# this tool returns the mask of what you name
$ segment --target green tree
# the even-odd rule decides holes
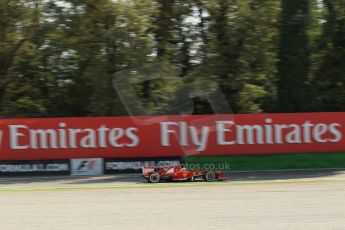
[[[323,30],[317,51],[322,54],[320,56],[321,61],[318,66],[313,83],[314,89],[314,94],[313,96],[315,100],[314,106],[316,111],[344,111],[345,107],[345,39],[345,6],[344,1],[333,0],[333,1],[324,0],[323,2],[326,10],[325,22],[323,24]]]
[[[280,30],[279,59],[277,77],[278,75],[278,81],[277,85],[278,89],[278,95],[277,112],[299,112],[308,111],[309,103],[308,98],[310,98],[308,86],[308,81],[310,66],[310,47],[308,33],[310,17],[310,0],[282,0],[282,10]]]
[[[1,96],[0,105],[0,116],[11,117],[44,116],[48,114],[44,105],[46,101],[42,89],[45,83],[39,60],[40,54],[39,48],[42,44],[41,34],[44,33],[42,14],[43,1],[38,0],[34,1],[1,1],[0,6],[0,98]]]

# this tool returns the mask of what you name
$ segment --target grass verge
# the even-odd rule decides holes
[[[303,154],[293,154],[271,155],[264,155],[256,156],[258,155],[224,156],[214,156],[210,157],[202,156],[191,156],[183,158],[183,162],[190,166],[199,167],[203,169],[210,167],[211,164],[216,169],[223,170],[230,166],[230,171],[251,171],[274,170],[282,170],[305,169],[324,169],[345,168],[345,153],[305,153]]]

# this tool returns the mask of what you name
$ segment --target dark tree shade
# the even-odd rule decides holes
[[[278,70],[278,95],[277,112],[300,112],[308,110],[308,90],[307,85],[310,63],[308,31],[309,13],[309,0],[282,0],[282,11],[280,31],[279,57]]]

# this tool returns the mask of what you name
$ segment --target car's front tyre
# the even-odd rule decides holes
[[[151,174],[147,180],[149,183],[159,183],[160,181],[160,175],[157,173],[155,172]]]

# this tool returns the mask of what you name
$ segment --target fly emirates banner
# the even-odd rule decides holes
[[[307,113],[303,114],[267,114],[245,115],[218,115],[164,116],[122,117],[83,118],[55,118],[33,119],[0,119],[0,160],[35,160],[85,158],[121,158],[156,157],[170,157],[192,155],[208,156],[212,155],[275,154],[315,152],[345,152],[345,113]]]

